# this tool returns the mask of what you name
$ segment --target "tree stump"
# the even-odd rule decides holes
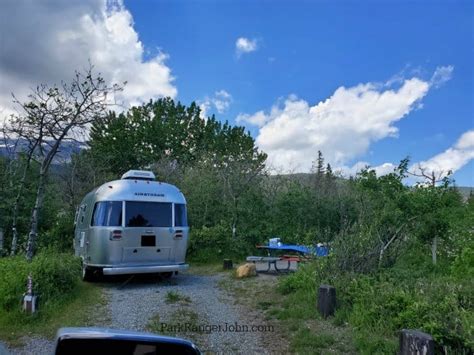
[[[223,268],[224,270],[228,270],[233,269],[233,264],[232,260],[228,259],[224,259],[223,262]]]
[[[317,304],[318,310],[322,317],[325,318],[334,314],[336,306],[336,291],[334,287],[329,285],[320,285],[318,295],[318,299]]]
[[[416,330],[411,330],[403,329],[400,333],[400,350],[399,355],[434,355],[435,343],[433,339],[430,335],[420,331]]]

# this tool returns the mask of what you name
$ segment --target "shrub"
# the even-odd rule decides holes
[[[27,282],[27,277],[31,273],[33,280],[33,288],[35,293],[39,295],[41,305],[45,305],[49,303],[59,301],[71,294],[77,286],[80,280],[80,264],[79,259],[69,254],[59,254],[46,250],[39,253],[30,264],[22,256],[10,257],[0,259],[0,311],[11,311],[20,308],[22,295],[26,292]]]
[[[459,278],[467,278],[474,279],[474,246],[467,246],[462,250],[461,254],[456,257],[451,267],[451,272],[454,277]]]
[[[239,258],[244,256],[251,250],[255,248],[255,245],[252,238],[248,238],[241,236],[232,237],[231,227],[221,223],[213,227],[204,227],[200,229],[191,229],[188,253],[191,260],[202,262],[209,262],[221,260],[224,258]]]
[[[316,289],[316,269],[319,265],[316,263],[310,263],[312,264],[300,265],[298,272],[291,274],[287,277],[281,279],[278,285],[278,289],[281,293],[285,294],[289,294],[296,291],[303,292],[308,291],[312,289]]]
[[[79,259],[70,254],[59,254],[46,250],[35,257],[31,265],[32,275],[35,289],[41,298],[43,303],[58,299],[72,292],[75,288],[80,280],[81,265]]]
[[[474,302],[472,298],[474,287],[471,276],[467,273],[462,276],[456,273],[456,278],[446,272],[449,268],[445,269],[444,274],[436,267],[431,266],[429,261],[419,260],[423,272],[416,272],[412,256],[408,255],[402,260],[405,264],[371,274],[349,273],[335,270],[330,257],[318,260],[303,267],[295,273],[279,281],[279,291],[291,298],[306,302],[305,307],[313,309],[318,285],[327,283],[333,285],[337,291],[337,308],[335,320],[337,324],[349,323],[354,329],[356,347],[364,353],[378,352],[391,353],[396,352],[398,332],[404,328],[422,330],[432,335],[441,350],[456,353],[467,353],[473,346]],[[465,252],[459,257],[465,264],[469,258],[469,252]],[[454,262],[452,273],[457,270]],[[293,305],[289,308],[298,308]],[[419,254],[415,249],[414,254]]]
[[[38,249],[53,249],[59,252],[64,253],[69,253],[73,252],[73,246],[74,228],[73,221],[74,217],[66,213],[62,212],[58,214],[53,223],[51,223],[52,227],[45,231],[44,230],[42,237],[38,241]]]
[[[28,271],[28,264],[25,258],[20,256],[0,258],[0,310],[8,311],[20,305],[22,295],[26,290],[26,286]]]

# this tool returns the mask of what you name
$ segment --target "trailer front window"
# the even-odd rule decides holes
[[[146,202],[126,201],[126,227],[172,227],[172,203],[150,202]]]
[[[122,201],[102,201],[95,204],[91,224],[91,226],[122,226]]]

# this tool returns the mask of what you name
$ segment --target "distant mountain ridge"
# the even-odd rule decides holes
[[[79,153],[83,149],[87,147],[87,144],[84,142],[70,141],[63,141],[59,150],[58,154],[55,158],[55,162],[59,162],[70,161],[72,153]],[[11,149],[17,143],[17,147],[16,149],[17,153],[22,151],[26,151],[28,147],[28,141],[25,139],[21,139],[17,142],[13,139],[9,139],[5,140],[0,140],[0,156],[10,156],[9,146]]]
[[[87,143],[74,141],[64,141],[61,145],[60,151],[55,159],[55,163],[65,162],[70,161],[72,153],[79,153],[83,149],[87,149]],[[287,174],[271,175],[271,177],[282,177],[295,180],[305,184],[309,184],[313,175],[312,173],[295,173],[291,174]],[[8,156],[9,152],[6,145],[13,146],[16,140],[10,139],[5,142],[4,140],[0,141],[0,156]],[[464,186],[456,186],[456,187],[466,200],[470,196],[471,192],[474,194],[474,187]],[[17,151],[26,150],[28,146],[28,141],[25,139],[20,139],[18,144]],[[341,182],[346,179],[338,178]]]
[[[314,175],[315,174],[309,173],[295,173],[291,174],[284,174],[272,175],[270,176],[275,178],[277,177],[291,179],[299,182],[305,184],[310,184],[311,180]],[[464,199],[467,200],[472,192],[473,195],[474,193],[474,187],[464,186],[459,186],[455,185],[456,189],[460,192]],[[342,185],[346,179],[344,178],[337,178],[337,182],[338,180]]]

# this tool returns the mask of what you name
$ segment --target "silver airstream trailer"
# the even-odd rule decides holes
[[[76,213],[74,246],[76,255],[83,259],[83,279],[88,280],[98,273],[109,275],[144,273],[163,273],[168,277],[174,272],[185,270],[188,266],[185,261],[189,229],[187,225],[186,200],[178,188],[172,185],[156,181],[153,173],[148,171],[132,170],[124,174],[121,179],[106,183],[87,194],[82,201]]]

